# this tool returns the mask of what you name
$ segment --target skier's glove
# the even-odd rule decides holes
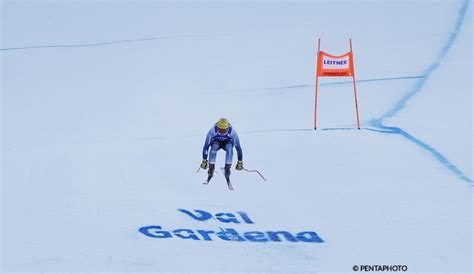
[[[243,164],[243,162],[242,161],[238,161],[235,168],[237,169],[235,170],[243,170],[244,169]]]
[[[207,159],[203,159],[201,165],[199,166],[203,169],[207,169],[208,167],[208,160]]]

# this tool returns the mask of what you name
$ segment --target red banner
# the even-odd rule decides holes
[[[354,68],[353,63],[352,54],[353,53],[349,52],[343,55],[337,56],[332,55],[322,51],[320,51],[318,57],[318,76],[321,77],[329,76],[334,77],[345,77],[354,75]]]

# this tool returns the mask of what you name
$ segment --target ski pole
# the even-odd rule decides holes
[[[267,181],[265,177],[257,170],[252,170],[244,169],[245,171],[250,172],[254,172],[258,173],[259,176],[265,181]]]
[[[196,172],[197,173],[200,171],[201,167],[200,165]]]

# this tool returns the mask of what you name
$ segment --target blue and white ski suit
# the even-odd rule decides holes
[[[203,159],[207,159],[208,155],[209,148],[210,146],[210,151],[209,164],[215,164],[217,151],[220,149],[224,149],[226,152],[225,164],[232,164],[233,152],[233,147],[235,146],[237,153],[238,160],[242,161],[243,157],[242,148],[241,150],[240,141],[237,133],[230,124],[226,133],[224,134],[219,133],[216,123],[209,131],[206,137],[203,149]]]

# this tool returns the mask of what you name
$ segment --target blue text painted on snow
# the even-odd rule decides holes
[[[293,233],[288,231],[282,230],[258,231],[254,230],[250,231],[238,231],[233,228],[222,228],[220,227],[216,230],[183,228],[168,230],[159,225],[152,225],[139,228],[139,232],[151,238],[166,239],[175,238],[198,241],[211,241],[218,240],[242,242],[279,242],[324,243],[323,239],[314,231],[302,231]],[[213,214],[207,211],[198,209],[192,210],[178,209],[178,211],[195,220],[201,222],[205,222],[211,220],[216,220],[220,223],[229,224],[255,224],[248,214],[242,211],[238,211],[235,213],[219,213]]]

